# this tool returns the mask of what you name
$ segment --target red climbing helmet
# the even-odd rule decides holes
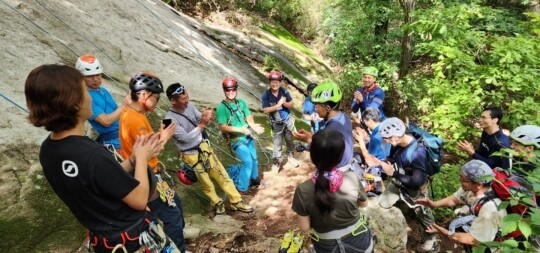
[[[185,164],[184,163],[183,167],[178,170],[177,170],[176,174],[180,182],[181,182],[186,185],[192,185],[192,184],[197,182],[197,178],[194,169],[189,166]]]
[[[269,73],[268,77],[270,82],[271,81],[276,80],[280,81],[284,78],[283,77],[282,73],[276,70],[273,70]]]
[[[222,85],[223,90],[226,90],[232,88],[237,88],[238,86],[237,80],[233,77],[227,77],[223,80]]]

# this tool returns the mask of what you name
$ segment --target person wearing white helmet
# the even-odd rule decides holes
[[[533,165],[529,162],[536,158],[534,151],[540,149],[540,127],[535,125],[522,125],[513,130],[510,135],[511,139],[511,148],[517,152],[517,156],[525,162],[527,163],[524,169],[527,170],[532,170]]]
[[[120,144],[118,132],[119,130],[119,121],[118,119],[122,111],[128,106],[130,102],[129,93],[125,98],[120,106],[118,106],[108,90],[101,86],[103,69],[99,61],[95,56],[86,54],[79,57],[76,63],[75,67],[82,73],[85,84],[92,99],[92,115],[88,120],[91,125],[99,134],[99,135],[96,141],[105,145],[112,145],[118,152],[120,148]]]
[[[398,118],[393,117],[385,119],[379,126],[380,134],[384,141],[392,145],[395,151],[392,156],[393,164],[380,161],[383,170],[388,176],[392,177],[391,183],[387,185],[386,189],[379,198],[379,205],[384,208],[389,208],[395,205],[400,199],[413,209],[425,232],[430,225],[434,223],[434,218],[430,208],[412,203],[411,199],[428,198],[428,190],[429,176],[427,172],[428,157],[424,145],[414,145],[417,140],[412,135],[406,134],[406,125]],[[423,232],[422,244],[417,246],[416,252],[437,252],[440,248],[438,235]],[[416,147],[414,150],[407,152],[408,149]],[[409,160],[407,153],[411,154]]]

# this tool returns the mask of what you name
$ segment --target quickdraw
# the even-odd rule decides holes
[[[160,175],[156,175],[157,181],[157,187],[156,187],[159,194],[160,200],[168,204],[169,206],[176,207],[176,203],[174,199],[175,193],[169,186],[161,177]]]

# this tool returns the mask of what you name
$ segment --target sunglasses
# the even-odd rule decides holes
[[[227,88],[223,90],[226,92],[237,91],[237,88],[235,87],[230,87],[232,88]]]
[[[183,85],[181,85],[170,95],[173,96],[183,94],[185,91],[185,89]]]

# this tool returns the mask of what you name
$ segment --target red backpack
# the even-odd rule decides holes
[[[518,192],[530,195],[534,203],[536,203],[536,197],[533,191],[529,190],[533,188],[531,188],[529,183],[522,177],[508,172],[504,170],[499,168],[493,169],[494,177],[492,181],[491,187],[497,197],[503,201],[507,201],[511,200],[512,193],[514,194]],[[516,213],[522,215],[528,211],[529,207],[524,204],[520,204],[512,206],[509,205],[507,209],[508,213]]]

